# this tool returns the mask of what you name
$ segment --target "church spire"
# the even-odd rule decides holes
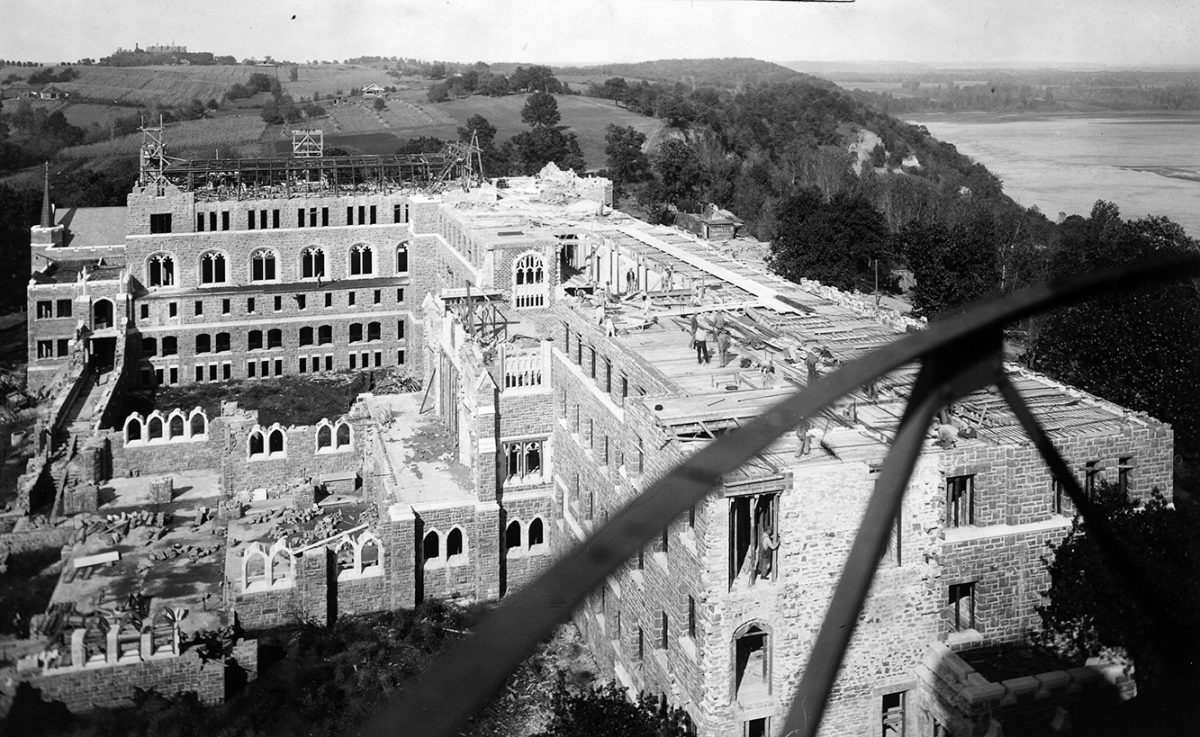
[[[48,168],[48,160],[45,164],[44,183],[44,188],[40,226],[44,228],[49,228],[53,227],[50,194]]]

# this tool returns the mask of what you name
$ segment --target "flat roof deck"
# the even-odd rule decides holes
[[[415,506],[433,503],[469,503],[477,499],[468,467],[458,462],[458,452],[453,438],[432,411],[432,404],[427,404],[425,414],[420,411],[424,393],[415,393],[373,396],[367,401],[371,416],[380,422],[380,438],[387,455],[394,497],[393,502]]]
[[[84,518],[87,530],[83,540],[72,545],[50,603],[73,603],[80,613],[123,606],[131,593],[151,597],[151,608],[169,607],[189,610],[181,626],[187,631],[217,628],[225,624],[221,608],[222,573],[226,542],[224,525],[215,518],[219,495],[219,479],[217,471],[201,470],[132,478],[116,478],[101,488],[99,514]],[[171,502],[157,506],[150,501],[150,482],[171,476],[176,490]],[[77,567],[74,561],[113,552],[119,556],[116,562]],[[160,528],[152,517],[159,511],[169,514]],[[211,518],[198,525],[200,510],[208,506]]]

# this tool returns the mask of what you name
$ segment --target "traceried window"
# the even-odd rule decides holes
[[[513,302],[517,308],[533,308],[545,306],[546,298],[546,283],[543,259],[538,254],[528,253],[519,258],[514,267],[514,275]]]
[[[175,282],[174,263],[173,257],[164,253],[157,253],[147,258],[147,282],[150,287],[172,286]]]
[[[266,249],[258,249],[251,254],[251,281],[272,281],[276,279],[276,258],[273,251]]]
[[[350,275],[354,276],[369,275],[374,273],[373,262],[373,250],[371,246],[364,244],[356,244],[350,248]]]
[[[503,443],[506,462],[506,480],[512,483],[538,481],[542,480],[543,468],[543,448],[544,440],[535,440],[512,441]]]
[[[223,253],[215,251],[210,251],[201,255],[200,259],[201,281],[202,284],[218,284],[225,283],[227,279],[226,272],[226,259]]]
[[[302,255],[302,269],[301,274],[304,279],[321,278],[325,276],[325,257],[323,249],[316,247],[308,247],[303,250]]]

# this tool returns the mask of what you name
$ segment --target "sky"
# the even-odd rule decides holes
[[[1200,0],[861,0],[825,3],[759,0],[0,0],[0,58],[53,62],[102,57],[118,48],[167,42],[238,58],[271,56],[278,60],[341,59],[366,55],[395,56],[434,60],[566,64],[639,61],[667,58],[752,57],[772,61],[905,61],[934,64],[1016,64],[1140,66],[1200,65]]]

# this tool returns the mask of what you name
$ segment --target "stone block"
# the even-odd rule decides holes
[[[171,502],[173,495],[173,478],[168,476],[160,479],[155,479],[150,482],[150,495],[151,503],[156,504],[165,504]]]

